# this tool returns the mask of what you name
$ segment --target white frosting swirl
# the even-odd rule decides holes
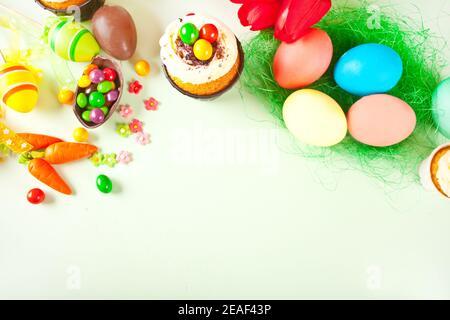
[[[178,19],[167,27],[165,33],[160,39],[161,53],[161,57],[162,61],[170,75],[178,78],[185,82],[193,84],[201,84],[210,82],[219,79],[228,73],[236,63],[239,53],[238,46],[235,35],[221,22],[216,19],[195,14],[186,16],[181,19]],[[199,29],[204,25],[210,23],[214,24],[219,29],[219,36],[218,40],[219,44],[223,49],[223,53],[220,58],[215,55],[208,65],[198,65],[194,66],[189,64],[178,55],[176,49],[176,42],[180,28],[186,23],[193,23]]]
[[[445,194],[446,196],[450,197],[450,151],[447,151],[440,159],[438,163],[438,169],[436,174],[436,178],[439,184],[439,185]]]

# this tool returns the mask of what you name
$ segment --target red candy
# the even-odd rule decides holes
[[[136,80],[129,83],[129,93],[135,94],[139,94],[143,88],[142,84],[138,81],[137,82]]]
[[[217,41],[219,33],[217,28],[215,25],[211,24],[205,24],[200,30],[200,38],[206,40],[211,43],[215,43]]]
[[[115,81],[117,77],[117,72],[114,70],[110,68],[104,68],[103,71],[103,75],[104,73],[105,80],[111,81]]]
[[[30,190],[27,196],[28,201],[32,204],[36,204],[34,205],[41,204],[45,199],[45,193],[40,189],[36,189],[38,188]]]

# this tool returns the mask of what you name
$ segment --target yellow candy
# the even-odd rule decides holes
[[[7,63],[0,67],[0,102],[3,106],[7,106],[18,112],[26,113],[32,111],[36,105],[38,100],[38,89],[37,84],[38,80],[35,76],[32,71],[31,71],[23,65]]]
[[[337,102],[329,96],[319,91],[310,89],[303,89],[295,92],[288,97],[284,104],[283,111],[283,117],[288,130],[297,138],[304,143],[315,146],[324,147],[329,147],[340,143],[345,137],[347,133],[347,120],[344,112]]]
[[[136,72],[139,76],[146,76],[150,73],[150,69],[151,69],[150,65],[147,61],[143,60],[141,60],[137,62],[134,67]]]
[[[213,48],[211,43],[206,40],[202,39],[200,39],[194,44],[193,51],[195,56],[198,60],[205,61],[209,60],[212,57],[213,53]]]
[[[92,82],[91,81],[89,77],[90,76],[84,75],[83,75],[78,82],[78,86],[81,88],[86,88],[90,86]]]
[[[58,100],[61,104],[65,104],[68,105],[73,103],[74,96],[74,92],[70,90],[64,89],[60,91],[58,95]]]
[[[89,138],[89,134],[87,130],[83,128],[78,128],[74,130],[73,135],[75,141],[78,142],[82,143],[87,142]]]

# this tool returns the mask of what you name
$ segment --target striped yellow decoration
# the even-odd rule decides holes
[[[14,110],[22,113],[26,113],[33,110],[37,103],[39,94],[38,91],[38,80],[32,71],[28,68],[20,64],[8,63],[0,67],[0,102],[3,106],[7,106]]]
[[[66,60],[77,62],[90,62],[100,51],[100,47],[91,32],[80,24],[68,19],[61,18],[54,21],[50,27],[47,37],[48,43],[50,47],[57,55]]]
[[[20,154],[31,151],[34,147],[25,140],[16,134],[4,124],[0,122],[0,144],[3,144],[13,152],[17,154]]]

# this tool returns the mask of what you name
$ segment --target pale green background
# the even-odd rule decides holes
[[[249,36],[249,32],[240,26],[236,14],[238,7],[225,0],[195,1],[163,0],[107,1],[125,4],[135,18],[139,31],[139,48],[136,56],[150,59],[153,68],[152,75],[144,81],[145,91],[139,98],[127,95],[123,98],[138,109],[137,117],[143,119],[153,138],[153,144],[142,148],[132,140],[123,140],[114,133],[114,119],[95,133],[95,141],[107,151],[131,150],[136,160],[128,167],[98,169],[85,162],[62,166],[60,171],[76,190],[75,197],[63,197],[48,189],[49,203],[36,207],[29,205],[24,197],[29,188],[40,186],[14,159],[0,165],[0,298],[204,298],[258,298],[450,298],[450,203],[424,191],[416,184],[403,190],[389,191],[376,181],[359,172],[334,170],[275,148],[272,171],[263,171],[265,163],[197,164],[174,158],[172,153],[183,146],[186,152],[202,152],[216,143],[194,136],[198,131],[220,134],[235,127],[250,136],[256,128],[266,133],[276,127],[267,112],[250,96],[242,100],[238,88],[213,102],[201,102],[184,97],[170,87],[159,69],[159,36],[170,21],[187,12],[204,12],[221,18],[239,35]],[[79,126],[70,109],[58,106],[55,96],[57,91],[48,62],[40,64],[47,71],[38,108],[32,114],[20,115],[8,111],[8,124],[18,131],[28,130],[56,135],[70,140],[72,130]],[[397,10],[411,17],[422,11],[425,24],[446,39],[450,39],[450,4],[448,0],[398,1],[391,1]],[[30,1],[0,0],[1,4],[14,7],[35,20],[42,21],[46,14]],[[95,176],[100,173],[111,175],[118,189],[113,195],[103,196],[95,188]],[[155,95],[162,103],[160,112],[148,113],[141,106],[141,99]],[[196,145],[189,145],[187,140],[175,140],[178,134],[193,135]],[[132,74],[131,63],[123,62],[127,80]],[[7,45],[6,33],[1,33],[1,47]],[[248,149],[254,146],[248,141],[244,146]]]

